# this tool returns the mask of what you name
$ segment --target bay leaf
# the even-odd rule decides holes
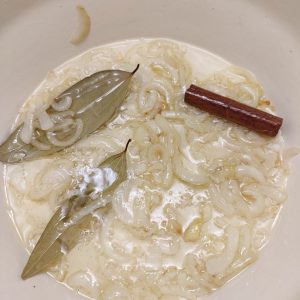
[[[100,164],[98,168],[102,170],[110,170],[110,172],[104,172],[104,174],[114,175],[113,180],[107,178],[108,185],[97,196],[93,195],[95,188],[90,185],[87,189],[85,195],[79,196],[74,196],[67,200],[62,204],[51,218],[31,254],[21,276],[24,280],[36,275],[47,271],[51,267],[57,264],[64,254],[69,251],[75,246],[82,236],[85,230],[89,229],[95,212],[99,212],[104,215],[108,208],[109,210],[111,198],[117,186],[125,180],[127,172],[126,153],[129,144],[131,140],[129,140],[126,145],[125,149],[120,153],[110,157]]]
[[[23,142],[21,136],[24,123],[17,128],[0,147],[0,161],[7,163],[16,163],[35,159],[49,155],[64,149],[98,129],[113,117],[123,101],[128,91],[130,80],[139,67],[139,64],[133,72],[128,72],[120,70],[108,70],[95,73],[83,79],[65,91],[53,100],[56,104],[65,101],[72,100],[71,106],[65,112],[67,116],[63,116],[63,111],[57,111],[51,106],[47,109],[47,113],[53,120],[56,119],[61,125],[55,126],[51,129],[43,130],[39,127],[35,126],[33,133],[34,138],[28,144]],[[66,125],[66,121],[72,121],[72,126],[66,127],[62,131],[62,126]],[[80,135],[76,131],[80,127]],[[54,137],[56,142],[52,143]],[[69,141],[67,146],[64,144]],[[72,137],[75,138],[72,142]]]

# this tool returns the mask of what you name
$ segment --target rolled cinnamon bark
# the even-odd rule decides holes
[[[229,98],[219,95],[192,84],[189,89],[186,91],[184,101],[193,106],[217,116],[222,117],[229,121],[236,123],[254,131],[273,137],[276,136],[282,124],[283,119],[255,108],[249,106]]]

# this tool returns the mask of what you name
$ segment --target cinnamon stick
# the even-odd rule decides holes
[[[227,120],[243,126],[254,131],[273,137],[276,136],[282,124],[283,119],[279,117],[249,106],[229,98],[217,94],[194,85],[191,85],[189,89],[186,91],[184,101],[193,106],[217,116],[224,118]]]

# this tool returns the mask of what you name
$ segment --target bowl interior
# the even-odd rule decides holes
[[[92,19],[91,33],[85,42],[77,46],[72,45],[69,41],[77,19],[75,1],[51,0],[44,1],[32,0],[13,0],[0,2],[0,80],[1,84],[0,95],[1,110],[0,115],[1,141],[8,134],[11,125],[22,103],[44,77],[48,71],[70,58],[94,46],[124,39],[143,37],[166,37],[190,43],[209,50],[236,64],[244,67],[255,73],[264,86],[267,96],[275,102],[279,113],[284,119],[283,134],[288,145],[300,145],[299,131],[300,127],[300,103],[298,99],[300,95],[300,20],[298,16],[300,2],[293,0],[244,0],[213,1],[181,0],[154,0],[102,1],[82,0],[81,4],[86,8]],[[300,225],[300,205],[296,183],[300,175],[300,159],[296,158],[292,163],[289,185],[289,199],[284,208],[270,242],[256,263],[209,298],[210,300],[249,299],[295,300],[300,298],[299,280],[300,276],[300,239],[296,239]],[[20,280],[20,273],[27,259],[27,255],[6,212],[4,189],[1,181],[0,225],[1,229],[0,241],[1,247],[0,294],[2,299],[82,299],[45,275],[39,276],[25,282]]]

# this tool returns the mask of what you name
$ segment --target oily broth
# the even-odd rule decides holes
[[[128,151],[128,180],[116,189],[111,208],[105,215],[98,213],[94,222],[75,248],[62,258],[62,262],[49,272],[58,280],[83,295],[96,299],[199,299],[225,283],[255,260],[260,249],[266,244],[277,215],[286,196],[287,167],[282,158],[283,141],[280,135],[274,139],[266,138],[185,105],[182,100],[184,91],[192,82],[270,112],[273,107],[262,100],[263,91],[253,75],[204,50],[186,44],[165,40],[133,40],[95,48],[65,63],[50,73],[24,104],[18,119],[22,120],[26,111],[35,109],[43,101],[47,103],[77,81],[97,71],[112,68],[132,71],[138,62],[142,66],[133,79],[129,94],[116,117],[102,129],[67,149],[47,158],[7,167],[5,177],[8,200],[13,220],[27,249],[31,251],[56,208],[78,190],[85,190],[87,176],[107,157],[121,151],[129,138],[133,139]]]

